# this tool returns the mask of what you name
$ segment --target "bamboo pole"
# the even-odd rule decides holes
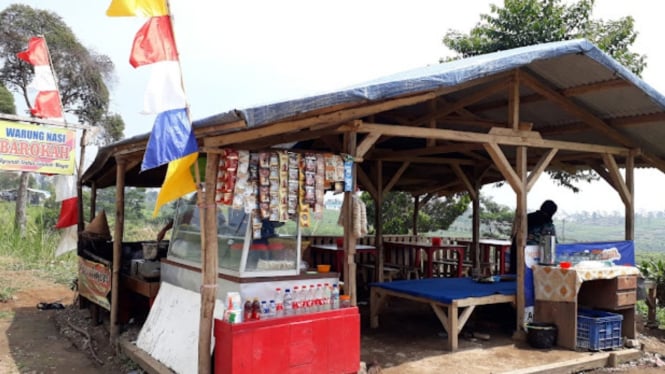
[[[219,154],[213,153],[208,153],[206,158],[205,191],[205,202],[200,206],[200,211],[206,214],[199,214],[202,221],[202,275],[200,320],[199,333],[199,349],[198,353],[199,363],[199,373],[210,373],[211,355],[211,346],[214,309],[217,291],[218,253],[217,228],[217,210],[215,202],[215,192],[218,168]],[[202,196],[199,192],[199,202]]]
[[[111,292],[110,330],[110,342],[112,346],[116,345],[119,329],[117,323],[119,292],[119,276],[122,259],[122,246],[124,227],[124,198],[125,176],[126,160],[118,157],[116,172],[116,212],[113,243],[112,281]]]

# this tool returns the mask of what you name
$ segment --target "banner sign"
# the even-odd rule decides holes
[[[0,120],[0,170],[24,171],[51,174],[73,175],[75,168],[76,142],[76,130],[38,125],[27,124]]]
[[[106,265],[87,260],[79,256],[79,282],[78,286],[80,295],[100,306],[110,311],[110,303],[108,299],[108,295],[111,290],[111,269]]]
[[[635,255],[634,242],[630,240],[625,241],[581,243],[557,244],[556,249],[556,255],[558,258],[562,257],[570,257],[576,254],[594,252],[599,254],[599,259],[605,261],[610,261],[615,265],[635,265]],[[539,245],[527,245],[525,248],[525,271],[524,284],[525,306],[525,323],[531,321],[535,304],[534,279],[533,276],[532,266],[538,264],[539,260]]]

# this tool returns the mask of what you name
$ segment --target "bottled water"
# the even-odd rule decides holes
[[[293,310],[292,305],[292,296],[290,291],[291,290],[287,288],[285,291],[283,299],[284,313],[288,315],[288,314],[292,314]]]
[[[283,303],[283,296],[281,290],[281,288],[276,288],[274,300],[275,304],[275,315],[280,317],[283,313],[283,308],[284,310]]]
[[[261,302],[261,317],[262,319],[270,317],[270,309],[268,303],[264,300],[262,301]]]
[[[298,313],[300,308],[301,308],[301,292],[298,286],[293,287],[292,302],[292,308],[294,312],[294,313]]]
[[[270,300],[269,303],[269,313],[268,313],[270,317],[275,317],[277,314],[276,304],[274,300]]]
[[[340,305],[339,302],[339,298],[340,294],[338,285],[334,284],[332,289],[331,296],[331,305],[332,309],[338,309]]]
[[[322,305],[323,303],[323,310],[329,310],[331,306],[331,289],[329,284],[325,283],[323,287],[323,300]]]
[[[323,288],[322,284],[318,283],[316,287],[314,300],[315,308],[318,312],[319,311],[323,310]]]

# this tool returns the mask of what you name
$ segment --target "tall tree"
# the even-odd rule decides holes
[[[594,0],[581,0],[573,3],[561,0],[504,0],[503,7],[490,3],[490,14],[481,14],[479,23],[467,34],[454,30],[448,30],[442,41],[447,47],[465,57],[541,43],[582,38],[588,39],[639,76],[646,66],[645,56],[630,51],[630,47],[635,41],[638,34],[634,29],[634,19],[629,16],[614,20],[591,19]]]
[[[13,96],[9,90],[0,81],[0,113],[16,115],[16,108]]]
[[[31,109],[31,102],[28,93],[28,86],[33,77],[33,66],[20,60],[15,54],[27,48],[29,38],[40,35],[45,37],[50,53],[54,72],[56,73],[61,99],[66,117],[74,116],[78,122],[94,126],[110,125],[106,132],[115,140],[121,139],[124,126],[121,118],[108,115],[109,91],[106,84],[113,81],[114,66],[108,57],[87,49],[78,40],[72,31],[58,15],[49,11],[34,9],[27,5],[13,4],[0,12],[0,60],[4,63],[0,69],[0,82],[19,93],[24,99],[27,107]],[[25,200],[21,196],[27,196],[27,175],[21,178],[16,210],[16,222],[19,232],[25,232]]]
[[[458,53],[461,58],[547,42],[586,38],[610,55],[634,73],[640,75],[646,66],[646,56],[630,51],[630,47],[635,41],[638,34],[634,29],[634,19],[629,16],[614,20],[591,19],[594,0],[581,0],[573,3],[561,0],[504,0],[503,7],[490,3],[490,14],[481,14],[479,23],[467,34],[454,30],[449,30],[442,39],[445,46]],[[547,172],[555,183],[579,192],[579,182],[591,182],[599,179],[595,172],[584,170],[573,173],[565,171],[548,171]]]

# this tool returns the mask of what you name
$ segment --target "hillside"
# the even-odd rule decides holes
[[[563,243],[607,241],[624,240],[625,223],[624,216],[616,213],[582,212],[559,217],[555,216],[555,223],[559,240]],[[660,253],[665,253],[665,215],[665,211],[647,212],[636,213],[635,220],[635,246],[637,254]],[[459,217],[443,235],[458,237],[471,237],[471,220],[470,215],[466,214]],[[482,227],[480,232],[485,232]]]

